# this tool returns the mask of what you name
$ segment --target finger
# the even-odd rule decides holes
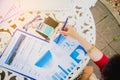
[[[68,31],[68,28],[66,27],[65,26],[64,31]]]
[[[69,34],[67,32],[63,31],[59,31],[59,33],[64,35],[67,36]]]

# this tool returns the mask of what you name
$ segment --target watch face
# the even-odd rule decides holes
[[[11,37],[11,35],[7,32],[0,32],[0,56],[2,54],[8,43]]]

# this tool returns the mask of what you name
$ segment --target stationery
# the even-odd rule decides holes
[[[72,72],[76,69],[78,65],[80,65],[87,55],[87,54],[83,47],[75,40],[71,38],[68,38],[62,35],[60,39],[58,44],[55,42],[57,38],[53,41],[49,42],[45,40],[28,33],[17,29],[12,37],[12,39],[11,40],[0,59],[0,66],[1,66],[15,72],[33,80],[68,80],[69,77]],[[82,69],[81,67],[80,69]]]
[[[62,28],[63,31],[68,21],[68,18],[67,18]],[[62,34],[61,33],[58,37],[58,38],[56,42],[57,43],[59,43],[60,37],[61,39]]]

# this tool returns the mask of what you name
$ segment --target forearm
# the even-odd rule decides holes
[[[84,69],[81,77],[80,80],[89,80],[90,77],[93,72],[93,67],[91,66],[86,66]]]
[[[65,27],[64,31],[60,31],[61,34],[64,34],[65,36],[71,36],[73,38],[79,41],[81,45],[85,48],[86,51],[88,51],[88,54],[90,58],[92,59],[93,61],[97,61],[100,60],[102,57],[103,53],[95,47],[95,48],[93,48],[93,45],[90,44],[89,42],[86,41],[81,35],[79,35],[79,33],[76,32],[76,30],[73,27],[70,26],[67,26]],[[90,51],[92,49],[92,51]],[[93,49],[92,48],[93,48]]]
[[[103,54],[100,50],[95,47],[93,50],[94,51],[89,52],[88,54],[90,58],[94,61],[96,61],[100,60]],[[93,46],[93,45],[86,41],[81,35],[77,34],[76,33],[75,37],[85,49],[86,51],[90,50]]]
[[[88,77],[84,76],[81,76],[83,77],[79,79],[82,80],[89,80],[89,75]]]

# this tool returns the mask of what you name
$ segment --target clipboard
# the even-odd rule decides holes
[[[15,72],[33,80],[40,80],[38,79],[47,80],[68,80],[69,76],[75,69],[79,64],[81,64],[85,56],[87,56],[87,54],[83,47],[75,40],[71,38],[66,37],[62,35],[60,40],[58,45],[57,43],[56,45],[56,41],[58,38],[57,36],[54,41],[49,42],[43,39],[37,37],[33,35],[23,31],[17,29],[14,34],[11,40],[0,59],[0,66],[1,66]]]

